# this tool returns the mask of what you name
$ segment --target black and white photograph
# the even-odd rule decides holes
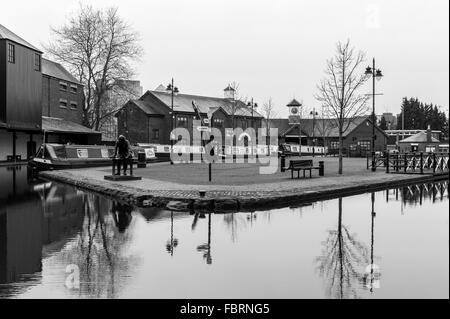
[[[449,300],[449,1],[443,0],[83,0],[1,1],[0,6],[0,301],[33,300],[116,300],[165,301],[166,318],[275,317],[283,302],[343,299],[410,300]]]

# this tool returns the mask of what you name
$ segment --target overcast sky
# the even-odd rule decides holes
[[[228,83],[234,81],[239,82],[242,94],[255,98],[255,102],[262,103],[272,96],[280,115],[287,115],[286,104],[294,97],[303,102],[306,108],[320,108],[320,104],[313,98],[317,84],[323,76],[326,60],[333,55],[336,42],[349,38],[355,47],[366,52],[369,59],[375,57],[378,66],[386,75],[378,85],[378,91],[385,94],[377,97],[377,112],[399,112],[402,96],[411,96],[440,105],[447,111],[449,102],[449,0],[313,0],[304,1],[274,0],[125,0],[85,0],[80,3],[90,3],[97,7],[118,6],[120,15],[140,33],[145,53],[143,60],[138,66],[139,77],[145,90],[154,88],[161,83],[167,84],[173,76],[181,92],[191,94],[221,96]],[[79,0],[42,0],[38,1],[2,1],[0,13],[0,23],[39,48],[50,40],[50,26],[60,26],[79,6]],[[364,90],[371,93],[371,86],[367,85]]]

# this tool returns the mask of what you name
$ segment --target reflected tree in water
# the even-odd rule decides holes
[[[112,203],[108,200],[92,194],[87,194],[84,198],[84,221],[82,230],[79,234],[77,240],[71,245],[67,246],[63,253],[63,257],[67,264],[76,264],[80,269],[80,284],[81,288],[80,295],[87,295],[98,298],[104,297],[113,298],[116,294],[116,281],[123,281],[123,278],[129,277],[134,265],[138,263],[138,258],[131,256],[127,256],[128,243],[130,242],[132,233],[126,229],[132,225],[132,208],[128,206],[116,202]]]
[[[322,255],[315,260],[319,274],[326,280],[327,288],[327,296],[340,299],[345,298],[358,298],[356,286],[363,281],[363,274],[362,270],[370,263],[369,250],[366,245],[356,239],[356,236],[350,233],[348,227],[343,224],[342,198],[339,199],[338,224],[337,229],[328,231],[328,237],[323,243],[323,248]]]
[[[224,214],[224,221],[227,227],[230,229],[232,242],[236,242],[238,238],[238,231],[244,227],[250,222],[252,224],[255,219],[256,215],[254,214],[245,216],[244,214],[240,213],[227,213],[229,214]]]

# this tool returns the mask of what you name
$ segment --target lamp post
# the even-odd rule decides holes
[[[166,250],[172,257],[174,253],[174,249],[178,246],[178,239],[174,237],[174,215],[173,211],[171,211],[171,236],[166,245]]]
[[[251,102],[248,102],[247,106],[251,108],[251,126],[254,130],[254,109],[258,107],[258,104],[253,102],[255,101],[253,99],[252,97]],[[257,130],[255,130],[255,133],[256,143],[258,143],[257,134]],[[253,153],[253,149],[252,147],[252,151]]]
[[[366,68],[365,75],[373,77],[372,78],[373,82],[372,103],[373,101],[372,110],[372,171],[374,172],[376,171],[375,152],[375,142],[376,138],[375,131],[376,120],[375,109],[375,97],[376,93],[375,88],[375,80],[376,80],[380,81],[383,76],[382,72],[380,69],[376,69],[375,63],[375,59],[373,59],[373,66],[371,67],[369,66]]]
[[[315,157],[315,147],[316,143],[315,134],[315,124],[316,116],[320,115],[316,111],[314,107],[313,109],[310,113],[313,117],[312,135],[313,143],[313,152],[312,156]]]
[[[174,80],[172,77],[171,83],[167,86],[166,91],[170,93],[171,95],[171,131],[169,136],[170,140],[171,147],[170,154],[170,159],[171,157],[170,164],[172,165],[174,164],[172,160],[173,156],[173,140],[172,136],[174,128],[174,95],[179,93],[179,92],[178,88],[174,86]]]

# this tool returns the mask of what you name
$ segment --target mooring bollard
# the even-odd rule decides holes
[[[324,161],[319,161],[319,176],[323,177],[324,175]]]
[[[386,173],[390,173],[390,153],[388,150],[386,153]]]
[[[423,166],[424,162],[423,164],[423,152],[421,152],[420,155],[420,174],[423,174],[424,173]]]
[[[212,180],[212,163],[209,163],[209,182],[213,181]]]
[[[433,173],[436,173],[436,163],[437,165],[436,158],[436,153],[433,153],[433,161],[432,159],[433,163],[432,162],[433,169]]]
[[[137,167],[140,168],[146,168],[146,153],[142,151],[141,150],[138,154],[138,162]]]
[[[279,162],[281,162],[280,166],[281,164],[280,170],[281,172],[285,172],[285,159],[286,155],[285,154],[281,154],[281,161]]]

